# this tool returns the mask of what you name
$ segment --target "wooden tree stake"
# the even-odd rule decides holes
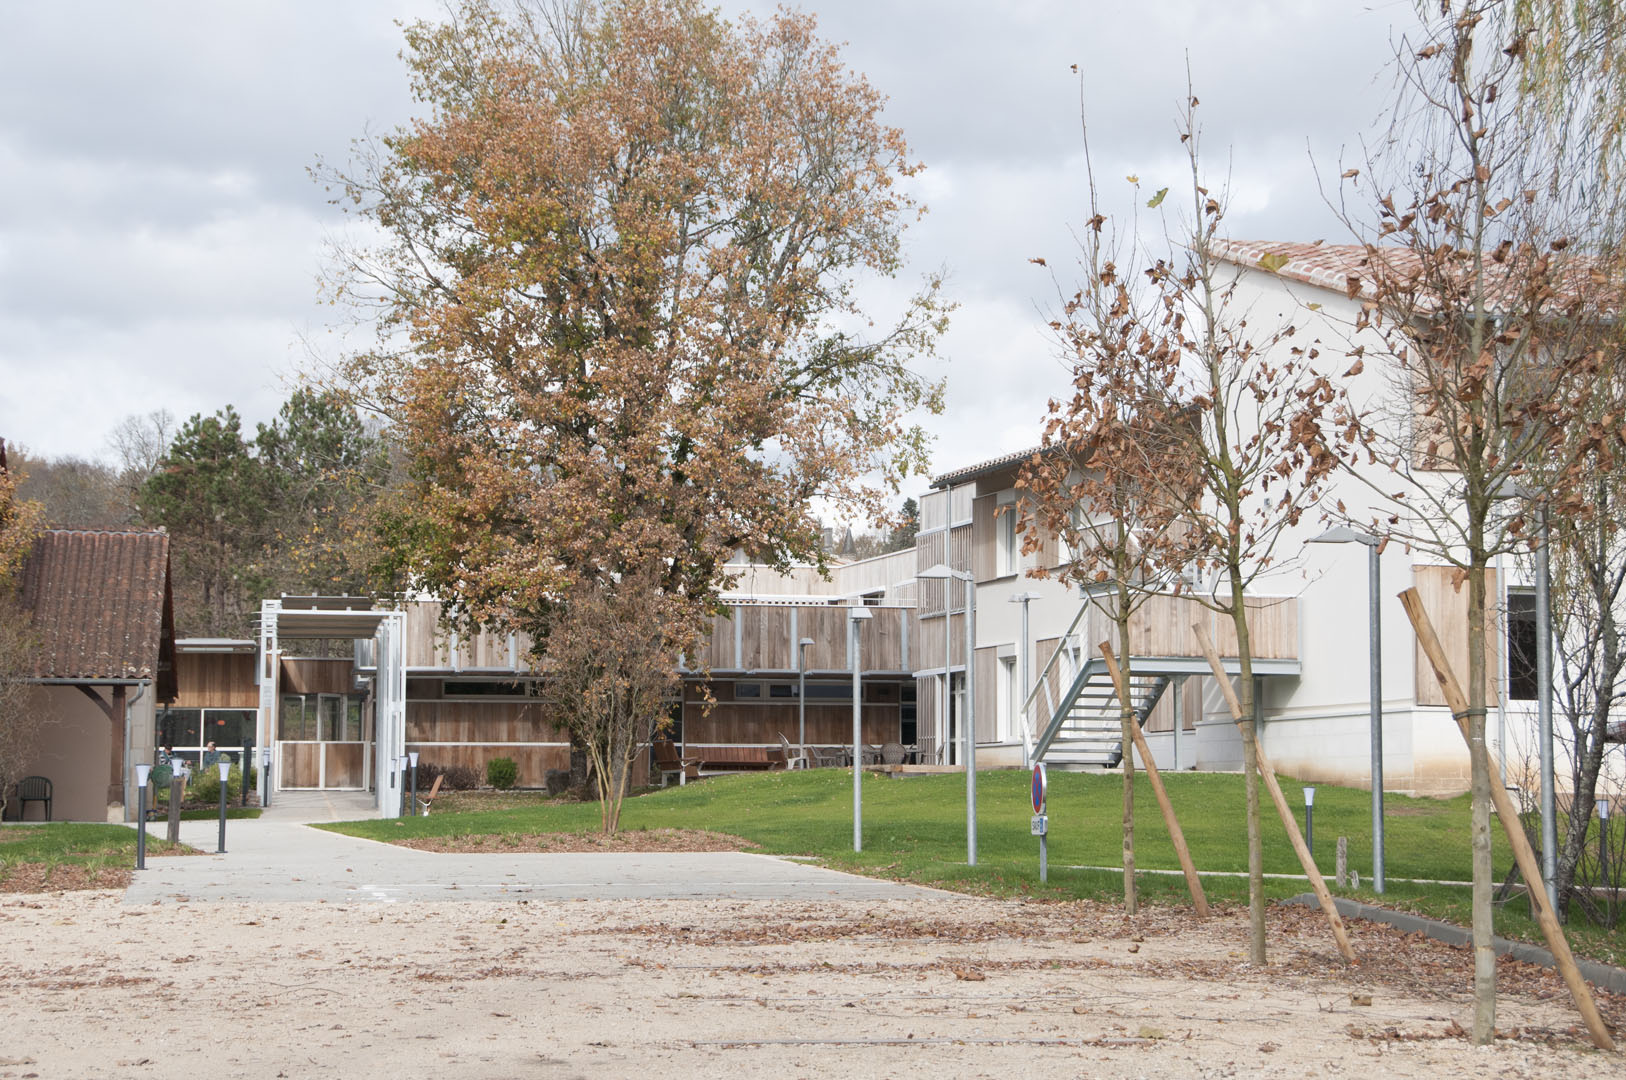
[[[1256,763],[1284,827],[1330,925],[1340,952],[1349,963],[1358,963],[1337,907],[1306,845],[1280,787],[1271,764],[1264,753],[1261,739],[1255,738]],[[1240,726],[1251,719],[1244,716],[1241,704],[1205,627],[1200,623],[1194,623],[1193,628],[1200,646],[1223,692],[1235,722]]]
[[[1549,904],[1535,855],[1525,834],[1516,809],[1500,779],[1493,760],[1488,759],[1492,799],[1511,846],[1549,948],[1595,1045],[1602,1049],[1614,1050],[1614,1043],[1596,1007],[1587,985],[1576,966],[1561,926]],[[1443,648],[1415,588],[1407,588],[1399,597],[1412,623],[1420,645],[1428,659],[1464,739],[1469,740],[1468,702],[1450,667]]]
[[[1130,725],[1133,738],[1134,750],[1139,752],[1185,877],[1197,914],[1201,918],[1208,918],[1209,912],[1206,897],[1189,852],[1183,833],[1138,723]],[[1128,689],[1109,642],[1099,644],[1099,651],[1104,660],[1121,702],[1129,702]]]

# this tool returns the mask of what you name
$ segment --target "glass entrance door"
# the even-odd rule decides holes
[[[360,696],[333,694],[285,694],[282,699],[279,715],[278,743],[280,767],[277,774],[277,789],[327,789],[360,790],[368,788],[371,747],[366,738]]]

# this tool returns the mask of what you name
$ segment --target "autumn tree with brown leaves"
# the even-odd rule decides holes
[[[1492,677],[1487,640],[1494,626],[1488,579],[1495,558],[1531,545],[1536,506],[1555,518],[1583,521],[1590,517],[1597,470],[1617,468],[1620,411],[1613,378],[1603,377],[1616,358],[1599,333],[1616,321],[1618,271],[1583,242],[1596,230],[1597,201],[1585,193],[1597,173],[1592,140],[1569,140],[1574,127],[1534,116],[1521,96],[1530,29],[1515,6],[1484,0],[1447,0],[1422,6],[1423,40],[1406,43],[1398,63],[1401,85],[1390,130],[1363,169],[1344,172],[1344,211],[1365,243],[1365,258],[1350,272],[1348,294],[1363,305],[1351,333],[1358,364],[1376,356],[1388,378],[1388,391],[1364,410],[1362,442],[1371,464],[1356,471],[1386,510],[1370,526],[1454,567],[1467,591],[1467,720],[1471,768],[1472,919],[1475,968],[1474,1042],[1487,1043],[1495,1036],[1495,959],[1492,940],[1491,769],[1486,742],[1486,714]]]
[[[1061,290],[1058,315],[1050,324],[1062,360],[1072,373],[1072,396],[1050,401],[1040,453],[1024,465],[1020,477],[1023,553],[1037,552],[1053,537],[1060,540],[1069,557],[1052,575],[1079,588],[1087,601],[1114,624],[1120,666],[1126,685],[1133,676],[1132,618],[1150,597],[1177,590],[1193,556],[1176,502],[1167,497],[1179,487],[1185,461],[1170,454],[1179,443],[1165,429],[1186,421],[1186,410],[1163,390],[1178,375],[1179,353],[1166,336],[1148,330],[1157,324],[1156,296],[1139,287],[1144,276],[1137,264],[1138,239],[1132,226],[1120,233],[1102,212],[1086,135],[1084,140],[1091,215],[1078,239],[1078,286],[1069,294]],[[1139,723],[1132,699],[1120,699],[1123,887],[1126,912],[1136,912],[1133,724]]]
[[[940,388],[910,367],[942,333],[945,311],[933,279],[879,332],[859,301],[859,282],[899,271],[901,231],[919,209],[900,185],[918,171],[901,133],[881,123],[882,98],[815,35],[812,18],[792,12],[732,24],[694,0],[498,4],[468,0],[443,24],[416,23],[407,32],[406,60],[424,117],[361,150],[351,170],[318,170],[386,237],[380,247],[342,251],[331,283],[346,300],[377,306],[378,345],[342,368],[351,392],[392,419],[412,480],[387,517],[384,540],[398,569],[443,598],[454,622],[529,631],[545,652],[557,609],[583,589],[636,581],[660,592],[670,640],[683,640],[707,626],[727,559],[740,548],[779,564],[819,556],[813,498],[878,520],[899,476],[925,468],[925,438],[910,413],[940,407]]]
[[[4,440],[0,440],[0,812],[5,808],[8,793],[23,774],[34,749],[40,714],[28,707],[35,645],[29,614],[22,608],[17,574],[32,549],[44,515],[41,504],[19,497],[20,473],[9,468]]]

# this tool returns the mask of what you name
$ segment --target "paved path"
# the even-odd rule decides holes
[[[689,853],[445,854],[424,852],[311,828],[304,821],[354,819],[368,814],[343,793],[302,793],[274,804],[261,819],[228,821],[227,855],[150,857],[125,894],[126,904],[221,901],[370,902],[543,899],[713,899],[892,900],[949,895],[938,891],[846,874],[775,857],[742,853]],[[216,850],[218,822],[181,822],[181,840],[208,853]],[[163,836],[164,822],[149,825],[151,835]]]

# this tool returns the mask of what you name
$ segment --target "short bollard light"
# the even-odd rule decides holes
[[[222,854],[226,853],[225,844],[227,812],[229,772],[232,764],[229,758],[222,757],[217,763],[220,784],[219,823],[219,834],[217,846],[217,853]]]
[[[137,820],[136,870],[145,869],[146,805],[146,797],[152,765],[148,764],[136,764],[134,768],[138,795]]]
[[[1304,786],[1303,791],[1305,806],[1305,841],[1307,849],[1313,854],[1314,847],[1313,840],[1313,813],[1315,790],[1314,786]]]
[[[407,754],[409,765],[411,792],[411,807],[413,816],[417,816],[418,812],[417,791],[417,771],[419,760],[419,752],[413,751]]]
[[[260,766],[261,774],[260,779],[261,805],[262,809],[269,807],[271,800],[271,782],[270,771],[272,760],[272,750],[270,746],[260,748]]]
[[[1611,812],[1611,806],[1608,798],[1598,799],[1597,808],[1600,823],[1599,848],[1600,878],[1607,887],[1609,883],[1609,824]]]

